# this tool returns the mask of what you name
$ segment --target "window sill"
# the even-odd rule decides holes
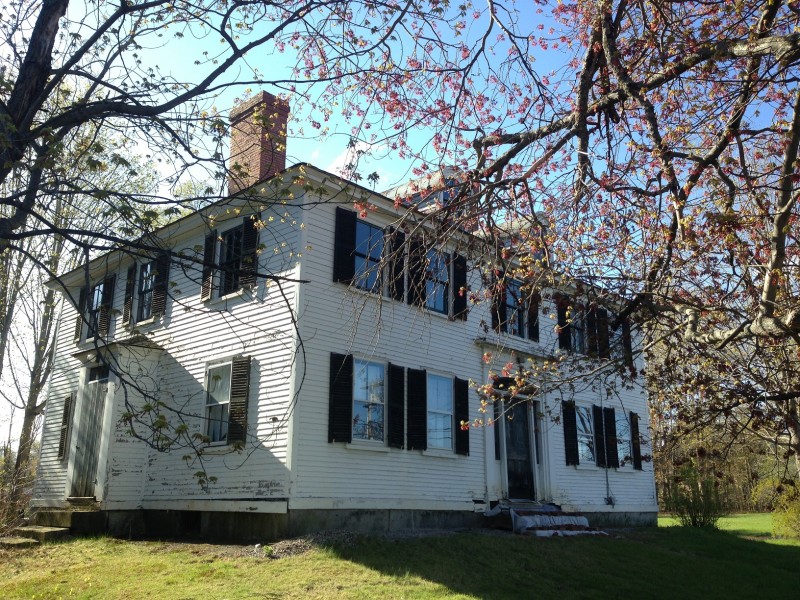
[[[211,442],[204,446],[202,450],[202,455],[224,455],[236,452],[236,447],[232,444],[230,444],[226,441],[221,441],[219,442]]]
[[[538,342],[505,333],[489,333],[484,337],[476,338],[474,343],[490,345],[498,348],[522,352],[526,354],[549,357],[554,355],[552,350],[548,351]]]
[[[458,459],[460,455],[456,454],[452,449],[440,449],[430,448],[432,449],[423,450],[422,453],[423,456],[428,456],[440,458],[451,459]]]
[[[136,322],[134,326],[134,330],[137,327],[141,327],[150,325],[160,320],[160,315],[154,315],[150,317]]]
[[[124,326],[124,331],[130,336],[136,335],[136,334],[141,332],[140,330],[152,328],[150,326],[157,326],[161,324],[163,314],[158,314],[136,322],[132,325],[128,325]]]
[[[357,450],[374,452],[385,453],[389,453],[391,449],[382,442],[356,441],[354,442],[348,443],[344,446],[350,450]]]
[[[247,296],[253,297],[253,293],[255,292],[257,285],[250,285],[252,286],[243,287],[233,292],[231,292],[225,295],[203,301],[204,305],[209,308],[224,305],[231,301],[239,299],[243,299]]]
[[[593,464],[583,464],[573,465],[576,470],[589,471],[596,471],[600,469],[596,464],[592,463]]]

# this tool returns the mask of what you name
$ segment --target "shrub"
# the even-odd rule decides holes
[[[775,509],[773,513],[773,535],[776,537],[787,537],[800,538],[800,493],[795,487],[790,490],[783,493],[777,500]]]
[[[726,509],[719,493],[717,481],[713,476],[701,473],[693,462],[688,462],[681,469],[679,475],[674,478],[667,490],[667,509],[673,512],[683,526],[716,528],[719,518],[727,513]]]

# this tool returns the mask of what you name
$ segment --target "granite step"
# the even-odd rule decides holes
[[[41,544],[38,540],[27,537],[9,536],[0,537],[0,548],[11,549],[19,549],[32,547]]]
[[[48,542],[64,538],[68,536],[70,532],[69,528],[59,527],[52,527],[36,525],[26,525],[13,530],[14,535],[23,538],[29,538],[41,542]]]

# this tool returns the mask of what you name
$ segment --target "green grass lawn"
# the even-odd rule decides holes
[[[274,559],[257,556],[254,549],[195,544],[120,541],[108,538],[80,539],[23,550],[0,550],[0,598],[145,598],[149,600],[261,598],[765,598],[796,598],[800,577],[800,541],[771,541],[769,515],[736,515],[721,522],[722,531],[685,530],[666,517],[658,528],[614,532],[608,537],[557,538],[553,539],[471,533],[398,540],[363,538],[353,545],[312,550],[300,555]]]

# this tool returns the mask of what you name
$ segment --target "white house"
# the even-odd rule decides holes
[[[155,233],[163,252],[113,251],[93,259],[87,268],[63,274],[57,284],[71,298],[62,316],[44,426],[38,476],[32,505],[39,510],[67,508],[76,503],[92,503],[111,532],[194,533],[264,538],[329,526],[372,530],[472,523],[497,502],[520,500],[551,502],[600,522],[653,523],[657,512],[653,471],[649,460],[647,399],[638,376],[610,392],[595,381],[516,402],[508,397],[484,414],[477,389],[508,360],[550,360],[564,353],[589,353],[599,362],[630,351],[630,331],[614,340],[603,308],[569,324],[557,294],[543,294],[534,306],[517,304],[515,282],[508,282],[498,302],[469,302],[467,290],[479,292],[485,285],[459,234],[433,249],[424,244],[425,225],[411,229],[391,199],[303,163],[285,169],[280,148],[282,106],[264,93],[239,109],[235,118],[246,120],[253,110],[272,110],[277,127],[265,134],[243,125],[232,145],[258,183],[231,184],[246,191],[169,225]],[[463,427],[462,423],[498,416],[495,425]]]

